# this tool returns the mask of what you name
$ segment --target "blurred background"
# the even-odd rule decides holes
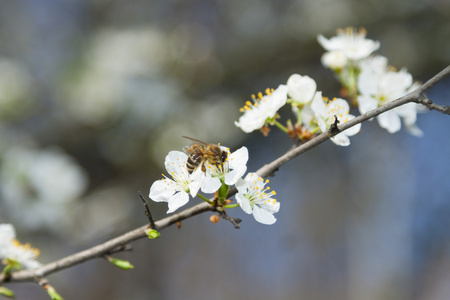
[[[450,64],[450,2],[439,0],[370,0],[198,1],[17,0],[0,2],[0,223],[14,223],[20,242],[28,242],[41,250],[40,262],[47,263],[92,246],[147,223],[137,191],[147,195],[151,184],[162,176],[165,155],[190,143],[180,136],[186,135],[235,149],[244,145],[249,149],[248,171],[254,171],[287,151],[294,143],[274,128],[266,139],[258,132],[246,135],[232,124],[240,116],[239,108],[256,92],[285,83],[292,73],[312,76],[325,96],[338,96],[339,84],[319,62],[324,51],[316,41],[317,34],[333,37],[337,28],[351,26],[367,28],[368,38],[382,42],[379,52],[396,68],[406,67],[416,80],[425,81]],[[262,225],[238,209],[229,210],[230,215],[244,219],[238,231],[227,221],[211,224],[207,213],[161,231],[159,240],[140,240],[132,243],[133,251],[115,255],[132,262],[136,269],[124,272],[99,258],[48,276],[51,283],[65,299],[362,299],[446,299],[450,293],[450,160],[449,117],[434,111],[419,115],[417,123],[425,135],[417,139],[404,130],[391,136],[375,122],[364,123],[360,134],[351,138],[351,145],[344,149],[328,141],[280,168],[270,184],[282,206],[273,226]],[[34,283],[8,284],[18,299],[49,299],[45,291]],[[427,92],[428,97],[439,104],[450,105],[450,80],[446,79]],[[166,217],[167,204],[151,202],[154,218]],[[201,201],[191,200],[188,207]]]

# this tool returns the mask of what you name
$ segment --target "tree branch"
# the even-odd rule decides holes
[[[24,270],[11,273],[11,275],[8,281],[32,281],[37,277],[41,277],[75,265],[97,257],[101,257],[115,248],[141,238],[147,237],[145,231],[148,227],[147,223],[145,226],[142,226],[129,232],[93,247],[66,257],[32,270]],[[206,211],[212,211],[215,209],[207,203],[200,203],[200,204],[182,211],[155,222],[156,230],[160,231],[164,228],[169,226],[177,222],[191,217]],[[4,275],[0,275],[0,282],[5,281]]]
[[[73,266],[94,258],[101,257],[105,254],[116,248],[138,239],[146,237],[145,231],[149,225],[145,225],[96,246],[74,254],[32,270],[24,270],[11,273],[11,275],[8,281],[30,281],[35,279]],[[382,113],[407,103],[414,102],[423,104],[428,107],[448,114],[449,108],[447,107],[434,104],[423,95],[425,91],[450,74],[450,65],[425,83],[415,90],[404,96],[367,113],[359,116],[339,126],[338,129],[342,131],[379,115]],[[265,165],[255,172],[260,176],[265,177],[270,176],[284,164],[301,154],[315,147],[330,138],[330,132],[325,132],[297,147],[290,150],[286,153],[270,163]],[[155,222],[155,229],[159,231],[177,222],[207,211],[216,211],[209,203],[204,202]],[[236,188],[231,188],[228,197],[233,196],[236,192]],[[3,273],[0,277],[0,283],[5,281]]]

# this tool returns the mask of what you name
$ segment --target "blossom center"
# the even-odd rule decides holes
[[[261,178],[257,178],[250,187],[247,195],[246,196],[250,203],[252,207],[252,209],[255,204],[274,204],[278,201],[276,199],[270,198],[275,195],[276,195],[275,191],[274,191],[266,192],[270,190],[270,187],[268,187],[264,188],[265,184],[267,184],[270,180],[266,180],[262,185],[257,181],[263,181],[263,179]]]
[[[326,117],[331,124],[334,120],[334,116],[338,117],[340,121],[347,122],[348,120],[347,115],[348,117],[349,112],[346,107],[345,107],[340,104],[339,103],[337,98],[333,98],[332,100],[327,99],[329,98],[324,97],[323,99],[326,104],[325,103],[326,109]]]
[[[37,258],[39,256],[40,252],[40,250],[36,248],[33,248],[29,243],[23,244],[21,244],[18,240],[14,239],[12,240],[14,247],[30,254],[31,254],[33,258]]]
[[[243,112],[251,110],[253,108],[258,107],[259,104],[266,101],[266,100],[265,96],[270,96],[274,91],[274,89],[266,88],[265,93],[265,95],[263,93],[259,92],[258,91],[257,95],[253,94],[251,95],[252,101],[246,101],[244,106],[240,108],[240,112]]]

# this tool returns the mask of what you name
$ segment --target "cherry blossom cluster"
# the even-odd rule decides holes
[[[419,85],[413,82],[412,76],[404,69],[397,71],[389,65],[385,57],[372,54],[380,47],[380,43],[366,38],[366,31],[362,29],[346,28],[337,31],[337,36],[327,39],[322,35],[318,35],[318,41],[327,51],[321,58],[322,64],[333,71],[342,85],[340,97],[329,98],[323,96],[321,91],[317,90],[317,85],[313,78],[296,74],[291,75],[285,84],[279,85],[277,89],[267,89],[264,95],[260,93],[251,97],[251,101],[247,101],[241,109],[243,115],[234,124],[247,133],[260,129],[265,136],[270,132],[269,125],[274,125],[288,134],[292,138],[302,141],[311,139],[316,133],[328,131],[332,125],[346,123],[355,117],[349,112],[353,109],[363,114],[407,94]],[[422,133],[416,125],[416,117],[419,106],[414,103],[409,103],[381,114],[377,118],[379,125],[391,134],[400,130],[402,122],[408,131],[419,137]],[[347,146],[351,143],[349,137],[358,133],[362,127],[358,124],[330,138],[334,143],[341,146]],[[286,104],[290,105],[296,121],[287,118],[286,125],[281,124],[279,111]]]
[[[271,224],[275,223],[276,219],[273,214],[279,211],[280,205],[273,197],[276,193],[265,186],[268,182],[254,173],[248,173],[243,179],[243,176],[247,170],[248,152],[247,147],[242,147],[234,152],[230,152],[229,148],[220,146],[223,151],[227,151],[228,155],[227,160],[220,166],[211,164],[206,160],[201,163],[192,173],[189,173],[186,164],[188,159],[188,155],[180,151],[173,151],[169,152],[165,159],[165,168],[170,176],[163,175],[163,178],[154,182],[151,187],[149,196],[154,202],[168,202],[168,209],[167,213],[171,213],[188,203],[191,197],[193,198],[197,196],[213,205],[223,208],[230,208],[240,206],[246,214],[253,214],[256,221],[265,224]],[[238,191],[235,197],[237,204],[231,204],[231,200],[226,199],[229,189],[234,184]],[[215,197],[215,201],[210,201],[204,196],[200,192],[208,194],[214,193]]]

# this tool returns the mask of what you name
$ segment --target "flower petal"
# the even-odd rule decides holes
[[[252,209],[251,205],[249,201],[243,194],[239,193],[237,194],[236,194],[235,198],[237,202],[245,213],[250,214],[252,213]]]
[[[360,132],[361,127],[361,123],[360,123],[351,127],[344,131],[342,132],[347,136],[352,136]],[[349,114],[347,117],[348,121],[349,121],[355,118],[355,116]]]
[[[170,151],[166,157],[165,160],[165,166],[168,173],[171,174],[175,173],[178,174],[183,173],[187,173],[187,168],[186,170],[185,164],[187,160],[188,157],[186,153],[179,151]]]
[[[342,132],[333,137],[331,139],[332,142],[339,146],[349,146],[350,144],[350,139]]]
[[[163,180],[158,180],[153,183],[150,189],[149,197],[154,201],[157,202],[167,202],[170,197],[176,192],[174,184],[174,182],[170,180],[166,179],[161,179]]]
[[[301,103],[308,103],[312,100],[317,88],[316,82],[308,76],[302,76],[298,74],[294,74],[289,77],[287,83],[288,89],[288,93],[291,99]]]
[[[167,213],[169,213],[173,212],[182,206],[186,204],[189,200],[189,196],[186,192],[182,191],[175,193],[168,201],[168,209]]]
[[[322,97],[322,92],[318,91],[315,95],[313,100],[311,104],[311,109],[317,114],[324,116],[326,115],[326,107]]]
[[[229,169],[231,169],[231,171],[225,174],[225,183],[228,185],[232,185],[236,183],[239,178],[243,176],[247,169],[246,165],[248,160],[248,149],[245,147],[241,147],[241,148],[232,153],[229,158]]]
[[[360,113],[363,114],[367,113],[367,112],[377,108],[378,104],[378,100],[368,95],[361,95],[359,96],[358,97],[358,108]]]
[[[263,224],[270,225],[275,223],[276,221],[276,219],[271,212],[267,211],[267,210],[256,205],[253,210],[253,215],[256,221],[257,221]]]
[[[400,118],[396,112],[392,111],[386,111],[377,117],[378,122],[381,127],[386,129],[389,133],[394,133],[400,130],[401,126],[401,122]]]
[[[204,180],[201,189],[204,193],[213,193],[217,191],[221,186],[222,184],[219,178],[217,177],[213,177],[209,174],[208,173]]]

